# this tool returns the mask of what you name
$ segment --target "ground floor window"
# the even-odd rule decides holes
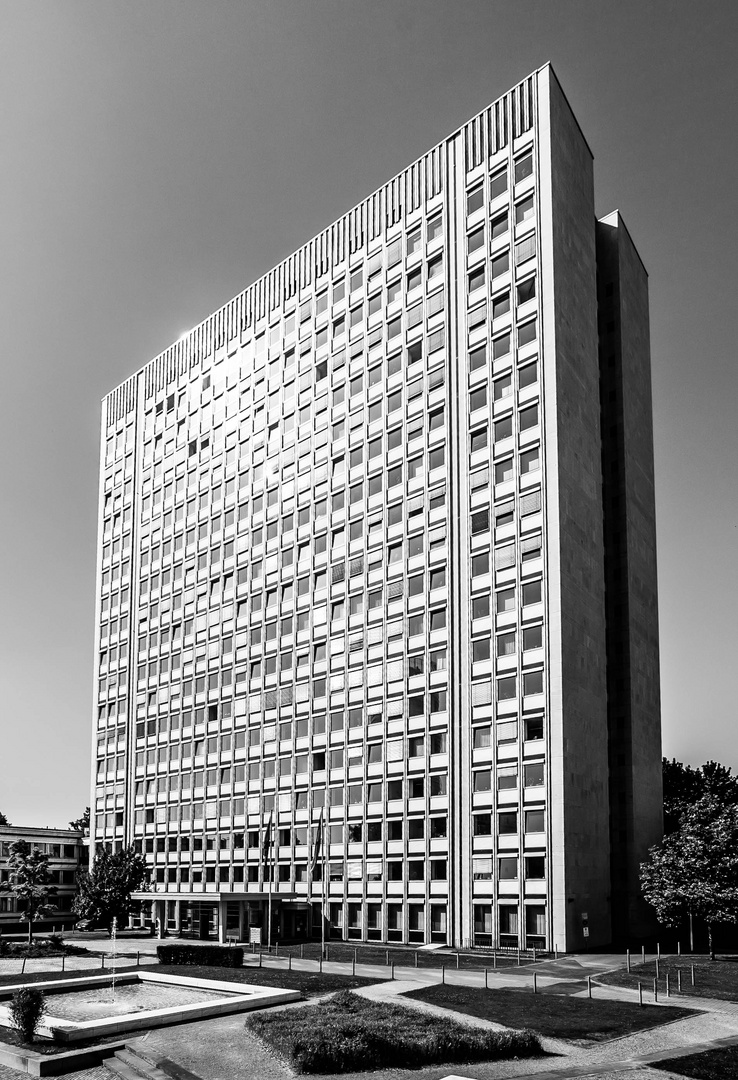
[[[517,907],[505,905],[499,907],[499,944],[501,948],[517,948],[519,945],[519,920]]]
[[[545,948],[546,938],[546,910],[544,905],[528,905],[525,909],[526,935],[526,944],[528,948]]]
[[[447,914],[445,905],[431,905],[431,941],[435,943],[441,943],[445,944],[447,940]]]
[[[474,944],[478,946],[483,946],[490,947],[493,943],[493,929],[492,904],[474,904]]]

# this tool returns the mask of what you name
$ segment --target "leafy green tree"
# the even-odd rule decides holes
[[[91,869],[80,871],[77,876],[77,894],[72,908],[80,918],[89,918],[110,926],[115,917],[119,925],[123,925],[131,910],[131,893],[141,889],[148,883],[149,871],[144,859],[132,846],[115,853],[100,848],[96,852]]]
[[[89,833],[90,827],[90,807],[88,806],[81,817],[69,822],[69,828],[85,833]]]
[[[7,882],[0,883],[0,891],[14,895],[28,923],[28,945],[33,942],[33,923],[56,910],[48,901],[56,895],[57,889],[52,883],[48,857],[30,845],[27,841],[20,839],[11,844],[8,864],[9,878]]]
[[[664,800],[664,829],[667,834],[679,828],[680,821],[685,812],[706,795],[712,795],[725,806],[738,805],[738,776],[734,776],[730,768],[713,761],[708,761],[701,767],[695,769],[674,759],[670,761],[664,757],[662,764]]]
[[[726,805],[714,794],[708,793],[683,811],[677,830],[665,836],[661,843],[650,849],[648,860],[641,864],[641,884],[644,898],[654,909],[660,922],[669,926],[676,926],[685,915],[703,919],[707,925],[711,959],[715,958],[713,932],[716,923],[738,923],[738,805]]]
[[[7,818],[5,814],[0,811],[0,827],[5,826],[10,826],[10,823]]]

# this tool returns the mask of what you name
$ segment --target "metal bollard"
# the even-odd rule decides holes
[[[558,947],[556,944],[554,947],[554,959],[558,961]]]
[[[588,975],[587,978],[588,998],[592,999],[592,983],[591,976]]]
[[[442,962],[442,984],[445,984],[445,966]]]
[[[418,952],[416,949],[414,957],[414,964],[415,968],[418,968]]]
[[[497,966],[497,954],[495,951],[493,954],[493,970],[496,970]]]
[[[21,975],[25,972],[26,961],[26,957],[23,957]]]
[[[533,946],[533,962],[535,965],[536,961],[536,948],[534,944]]]
[[[659,957],[657,956],[655,962],[655,966],[656,976],[657,980],[660,976],[659,965]]]
[[[631,961],[630,952],[629,948],[626,952],[626,959],[627,971],[630,975],[631,971]]]
[[[386,965],[384,966],[389,966],[389,951],[387,948],[386,953]]]
[[[393,961],[390,966],[390,976],[391,980],[395,980],[395,966],[394,961]]]
[[[643,945],[641,950],[642,954],[642,964],[645,965],[645,945]]]
[[[681,955],[681,941],[678,941],[677,944],[677,955]]]
[[[263,954],[261,948],[259,951],[259,968],[263,967],[262,966],[262,960]]]
[[[61,968],[63,974],[65,970],[65,956],[63,953],[62,958],[62,966]]]
[[[292,969],[292,953],[289,953],[288,958],[288,970],[291,971]]]
[[[520,948],[518,945],[517,952],[517,965],[520,966],[521,961]]]
[[[657,1002],[658,1000],[658,987],[657,980],[655,977],[653,981],[653,985],[654,1001]]]
[[[670,978],[669,973],[666,973],[665,979],[666,989],[666,994],[667,998],[671,996],[670,993]]]
[[[639,1000],[639,1005],[643,1006],[643,997],[642,984],[639,980],[638,984]]]
[[[104,965],[105,967],[104,960],[105,960],[104,955],[101,955],[101,970],[104,970]]]
[[[304,947],[302,942],[300,945],[300,958],[302,961],[304,953]]]
[[[354,950],[354,954],[352,964],[352,975],[354,975],[355,977],[356,971],[356,950]]]
[[[537,994],[537,976],[535,972],[533,974],[533,991],[534,995]]]
[[[694,964],[692,964],[691,967],[691,985],[695,987],[695,971]]]
[[[323,959],[322,950],[321,953],[319,964],[319,972],[322,973],[323,969]]]
[[[484,970],[485,972],[485,989],[488,989],[488,969],[486,966]]]
[[[657,942],[657,958],[660,958],[660,944],[661,943]]]
[[[140,965],[140,953],[138,950],[136,955],[137,963],[137,967],[141,966]]]
[[[459,967],[460,959],[458,951],[456,954],[456,969],[459,970]]]
[[[681,968],[677,969],[678,988],[678,992],[682,992],[682,975]]]

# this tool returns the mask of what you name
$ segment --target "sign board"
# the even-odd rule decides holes
[[[590,937],[589,936],[589,927],[584,925],[583,930],[583,936],[586,938]]]
[[[254,944],[261,945],[261,927],[249,927],[249,943]]]

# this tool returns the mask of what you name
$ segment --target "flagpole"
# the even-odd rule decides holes
[[[268,914],[267,939],[268,951],[271,952],[272,914],[272,859],[270,847],[272,838],[271,834],[272,830],[272,816],[271,813],[268,825],[267,844],[267,852],[268,856],[267,867],[269,877],[268,902]]]
[[[323,822],[322,837],[322,851],[323,861],[322,884],[322,901],[321,934],[321,958],[325,958],[325,936],[326,914],[327,867],[326,856],[327,847],[325,822]],[[323,810],[321,810],[321,818],[323,821]]]

